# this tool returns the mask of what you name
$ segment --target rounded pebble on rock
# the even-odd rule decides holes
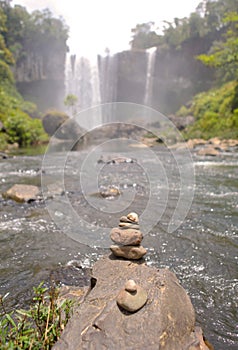
[[[143,307],[147,301],[148,295],[147,297],[147,293],[142,287],[138,286],[137,287],[137,291],[133,294],[125,290],[126,289],[121,290],[117,297],[117,304],[124,309],[130,312],[135,312]]]
[[[129,292],[136,292],[137,290],[137,285],[134,280],[130,279],[132,280],[128,280],[125,284],[125,290]]]

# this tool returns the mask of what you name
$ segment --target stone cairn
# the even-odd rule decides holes
[[[115,257],[120,257],[131,260],[138,260],[142,258],[147,252],[145,248],[141,244],[143,236],[139,228],[138,214],[134,213],[131,213],[126,216],[122,216],[120,219],[119,227],[111,229],[110,237],[112,241],[117,244],[111,246],[110,248]],[[142,308],[146,304],[148,297],[146,290],[140,286],[132,279],[126,281],[124,286],[119,293],[116,300],[119,307],[129,312],[135,312]]]
[[[143,236],[139,228],[138,214],[134,213],[131,213],[126,216],[122,216],[120,219],[119,227],[111,229],[110,237],[112,241],[117,244],[111,246],[110,249],[116,257],[122,257],[126,259],[133,260],[138,260],[142,258],[147,252],[145,248],[141,246],[141,242],[143,238]]]

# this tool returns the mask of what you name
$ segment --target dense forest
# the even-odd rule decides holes
[[[175,18],[173,22],[164,22],[164,27],[161,33],[161,28],[156,28],[153,22],[138,24],[132,31],[132,37],[131,46],[132,50],[137,49],[147,49],[155,46],[160,53],[168,53],[175,55],[189,47],[192,55],[193,55],[194,49],[199,47],[200,53],[193,56],[194,60],[198,60],[210,68],[214,71],[214,83],[211,90],[197,95],[177,112],[177,115],[182,116],[193,115],[196,119],[195,123],[187,129],[185,135],[187,138],[202,137],[207,139],[214,136],[218,136],[222,138],[238,137],[238,10],[238,5],[237,0],[203,0],[194,12],[187,18]],[[194,80],[201,78],[196,76],[194,71]],[[204,85],[201,90],[205,90],[208,88]]]
[[[67,49],[66,43],[68,36],[68,29],[63,20],[54,18],[49,10],[39,11],[35,11],[30,15],[24,7],[18,5],[12,6],[10,0],[1,0],[0,3],[0,149],[5,149],[8,144],[13,144],[21,146],[27,146],[47,140],[47,136],[44,131],[42,125],[39,112],[34,104],[24,100],[17,90],[15,81],[16,69],[26,62],[30,56],[36,59],[38,56],[43,61],[41,67],[46,71],[41,74],[47,74],[47,69],[50,70],[49,64],[53,53],[59,54],[62,59],[64,66],[64,60]],[[38,64],[35,69],[41,65]]]

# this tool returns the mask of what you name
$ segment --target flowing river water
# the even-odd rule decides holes
[[[193,155],[195,171],[195,194],[190,211],[180,227],[174,233],[168,233],[164,224],[176,200],[176,172],[170,186],[166,211],[159,221],[144,238],[143,245],[149,249],[146,258],[148,265],[158,267],[167,267],[174,271],[189,295],[195,308],[197,323],[203,328],[205,335],[217,350],[237,349],[238,339],[238,265],[238,152],[227,152],[217,157],[199,157]],[[57,226],[48,213],[47,206],[55,199],[50,197],[45,200],[21,204],[0,198],[0,294],[10,293],[6,299],[9,307],[17,307],[28,303],[31,297],[32,286],[36,286],[40,281],[48,279],[52,271],[58,271],[61,284],[78,285],[80,278],[80,270],[78,266],[88,267],[102,255],[110,252],[104,247],[95,247],[93,243],[93,233],[87,246],[83,226],[79,224],[79,239],[74,240]],[[65,190],[73,209],[89,225],[104,227],[108,236],[110,227],[117,226],[119,217],[131,210],[141,213],[145,207],[150,195],[149,180],[142,168],[135,163],[106,164],[102,167],[97,162],[93,165],[96,172],[100,169],[98,180],[100,187],[113,185],[120,189],[122,202],[125,194],[134,194],[133,203],[120,212],[106,213],[108,203],[114,204],[117,199],[104,198],[94,193],[94,187],[90,188],[90,180],[87,189],[87,195],[82,191],[78,180],[79,166],[85,160],[86,150],[79,152],[71,152],[67,159],[66,169]],[[42,156],[14,156],[16,157],[0,160],[1,193],[16,183],[25,184],[41,185],[41,176]],[[45,179],[50,182],[51,175],[57,172],[57,161],[62,157],[60,152],[55,157],[52,153],[52,162],[49,168],[44,170]],[[161,161],[169,163],[168,154],[159,146],[155,151]],[[160,196],[161,189],[158,185],[158,202],[155,209],[159,208],[163,200]],[[65,270],[66,265],[71,268]]]

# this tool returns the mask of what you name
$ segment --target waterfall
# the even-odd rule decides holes
[[[78,102],[77,100],[76,111],[79,112],[85,109],[101,104],[100,82],[97,58],[89,59],[85,57],[78,57],[75,55],[71,55],[67,62],[66,67],[66,95],[71,94],[77,96]],[[94,121],[100,122],[98,115]]]
[[[92,60],[84,57],[78,57],[75,55],[71,55],[68,59],[66,66],[66,95],[71,94],[75,95],[78,99],[76,109],[77,113],[83,110],[94,106],[117,101],[117,68],[118,62],[117,55],[110,55],[108,52],[106,56],[100,56],[96,57]],[[104,110],[104,115],[99,117],[101,118],[100,123],[110,121],[112,112],[109,107]],[[98,117],[96,117],[95,121],[98,121]]]
[[[156,51],[157,47],[153,47],[146,50],[147,56],[147,70],[145,87],[144,104],[145,105],[150,106],[152,105],[153,89],[154,70],[155,66]]]
[[[117,93],[117,55],[113,55],[113,56],[108,55],[104,57],[100,56],[99,63],[100,78],[101,94],[102,102],[105,103],[115,102],[116,101]]]
[[[111,56],[112,55],[107,54],[106,56],[99,56],[99,69],[101,96],[102,103],[109,103],[116,102],[117,100],[117,73],[118,59],[116,54]],[[105,109],[105,111],[106,115],[103,116],[104,122],[109,122],[112,120],[111,116],[113,112],[112,107],[113,109],[113,105]]]

